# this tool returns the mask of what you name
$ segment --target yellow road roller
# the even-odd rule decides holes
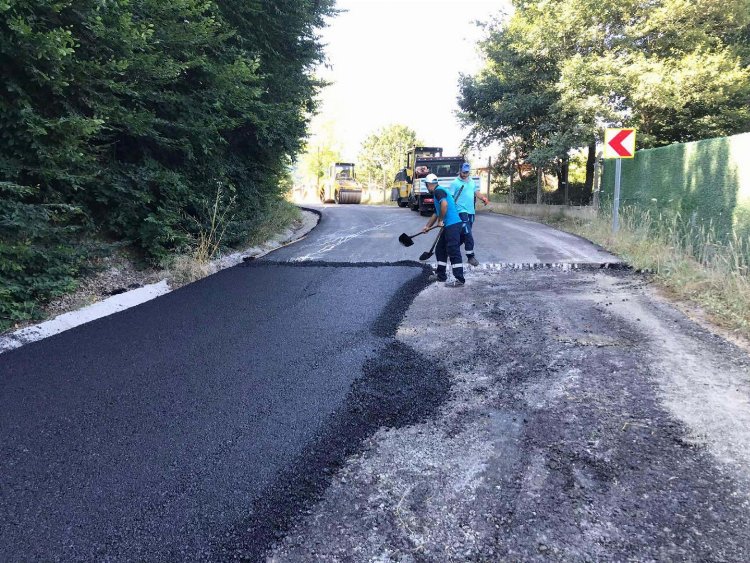
[[[331,165],[329,169],[328,175],[323,185],[320,189],[319,195],[322,203],[353,204],[357,204],[361,203],[363,190],[361,185],[357,182],[354,173],[354,163],[344,163],[338,162]]]

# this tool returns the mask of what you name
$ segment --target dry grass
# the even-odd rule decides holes
[[[252,231],[248,235],[245,246],[250,247],[256,246],[269,240],[290,226],[296,221],[300,220],[301,214],[300,209],[292,203],[284,199],[271,203],[268,207],[259,222],[253,225]]]
[[[205,224],[200,224],[192,253],[176,256],[168,268],[168,279],[172,287],[180,287],[203,278],[216,272],[217,268],[214,259],[218,257],[223,237],[232,218],[229,213],[233,203],[231,199],[228,205],[222,205],[221,193],[217,192],[216,200],[207,209],[207,220]],[[271,204],[258,222],[254,223],[243,246],[250,249],[271,239],[300,218],[300,209],[285,199]]]
[[[625,208],[621,214],[621,227],[616,236],[611,233],[611,217],[605,213],[590,221],[568,219],[557,216],[548,218],[545,222],[561,229],[586,237],[625,259],[632,267],[653,273],[655,281],[673,297],[696,305],[703,309],[715,323],[746,339],[750,338],[750,240],[736,236],[720,242],[710,228],[692,227],[678,215],[664,216],[632,208]]]
[[[194,255],[178,255],[172,262],[168,270],[168,277],[170,286],[174,288],[183,286],[203,278],[215,272],[215,268],[211,262],[203,261],[196,259]]]

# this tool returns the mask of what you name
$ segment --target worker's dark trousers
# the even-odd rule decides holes
[[[472,231],[473,223],[476,215],[465,213],[459,213],[460,217],[463,222],[462,229],[461,241],[464,245],[465,251],[468,257],[474,255],[474,241]]]
[[[458,281],[464,282],[463,265],[460,250],[462,227],[463,223],[457,223],[444,228],[438,240],[436,248],[437,268],[437,276],[439,280],[444,281],[448,278],[446,272],[448,258],[450,258],[453,274]]]

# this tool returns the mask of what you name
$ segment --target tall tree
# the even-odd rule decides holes
[[[363,141],[358,160],[360,178],[368,178],[373,182],[383,187],[390,185],[399,169],[403,168],[404,156],[408,149],[419,144],[416,132],[407,126],[399,124],[393,124],[382,128],[372,133]]]
[[[475,77],[461,77],[461,119],[471,127],[468,141],[480,144],[490,140],[521,140],[528,148],[530,163],[552,163],[574,147],[589,146],[590,158],[593,152],[592,139],[600,137],[603,126],[631,125],[640,128],[639,145],[645,147],[731,134],[750,129],[750,0],[629,0],[603,4],[594,0],[514,0],[515,13],[503,22],[491,22],[481,47],[487,59],[486,67]],[[591,185],[592,166],[588,166],[587,185]]]
[[[312,71],[325,58],[318,31],[335,12],[333,0],[133,0],[125,2],[90,0],[0,0],[0,69],[5,83],[0,91],[0,297],[11,306],[0,305],[0,325],[19,314],[20,304],[42,299],[70,286],[69,276],[80,264],[80,236],[127,242],[150,261],[160,262],[185,243],[206,197],[230,193],[237,206],[225,241],[240,242],[267,208],[280,198],[281,182],[303,144],[321,83]],[[31,283],[32,278],[46,280],[42,285]],[[22,215],[29,219],[23,225],[17,219]]]

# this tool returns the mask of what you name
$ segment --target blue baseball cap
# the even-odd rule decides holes
[[[461,172],[470,172],[471,168],[469,163],[464,163],[461,167]]]

